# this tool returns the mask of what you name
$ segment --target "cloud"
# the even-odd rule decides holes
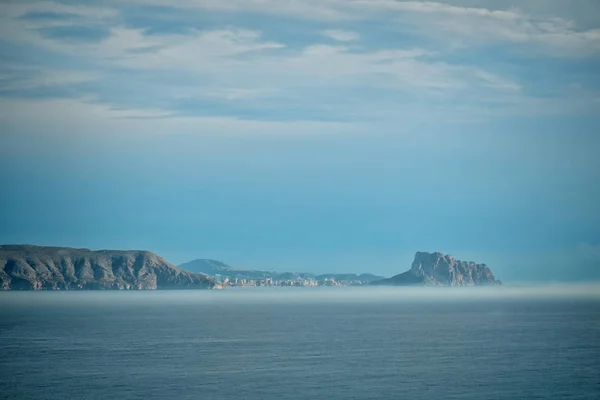
[[[578,29],[573,22],[559,17],[531,15],[514,8],[510,9],[498,9],[458,6],[440,2],[384,0],[298,0],[290,2],[283,2],[276,0],[233,0],[225,2],[214,0],[178,1],[150,0],[155,4],[171,7],[192,8],[230,12],[251,12],[322,21],[355,21],[368,20],[395,21],[405,29],[417,30],[422,34],[429,34],[437,38],[454,41],[458,39],[478,42],[491,40],[533,45],[538,52],[564,56],[588,56],[600,52],[600,29]],[[138,0],[129,0],[138,3]]]
[[[131,3],[142,6],[153,4],[173,9],[202,10],[235,13],[249,12],[320,21],[381,21],[388,24],[393,23],[403,30],[408,30],[431,36],[441,41],[479,43],[494,41],[526,45],[536,53],[558,56],[572,56],[585,57],[600,53],[600,29],[579,28],[573,21],[559,17],[540,14],[532,15],[515,8],[507,9],[496,9],[481,7],[467,7],[438,2],[383,0],[298,0],[290,2],[283,2],[276,0],[231,0],[226,2],[214,0],[176,1],[154,0],[125,0]],[[69,18],[26,18],[32,15],[47,13],[68,15],[78,17],[79,23],[94,24],[107,21],[119,21],[120,11],[115,8],[90,6],[78,6],[52,2],[33,2],[29,3],[11,3],[0,5],[0,9],[6,18],[2,19],[4,27],[0,32],[13,34],[24,40],[31,39],[31,31],[41,28],[70,26],[75,22]],[[358,39],[357,33],[343,30],[326,30],[321,33],[337,41],[352,41]]]
[[[371,50],[367,48],[351,49],[343,45],[310,44],[301,49],[289,50],[284,43],[264,39],[260,31],[233,28],[206,30],[191,30],[183,34],[148,34],[145,30],[115,26],[110,29],[110,35],[99,43],[75,43],[38,37],[39,45],[73,55],[99,59],[111,65],[138,70],[186,71],[196,74],[214,74],[213,79],[218,84],[204,88],[207,94],[224,93],[229,90],[229,94],[222,97],[232,99],[232,89],[244,88],[246,95],[251,92],[280,92],[292,86],[305,85],[313,87],[374,85],[379,87],[405,91],[411,88],[440,89],[460,89],[475,85],[493,89],[518,88],[518,84],[481,69],[454,65],[423,57],[433,55],[420,48]],[[321,32],[339,41],[350,41],[358,38],[358,34],[350,31],[328,30]],[[223,87],[222,81],[227,81],[227,87]],[[236,96],[240,98],[239,90]]]
[[[324,21],[330,21],[349,20],[356,19],[347,10],[343,0],[298,0],[288,1],[266,0],[230,0],[226,1],[214,0],[196,0],[190,1],[180,0],[172,2],[165,0],[126,0],[132,3],[140,5],[145,5],[149,4],[170,7],[177,7],[185,9],[197,9],[209,11],[228,12],[250,12],[315,20]]]
[[[262,41],[260,32],[240,29],[230,29],[203,31],[194,30],[186,34],[148,35],[143,29],[133,29],[120,26],[110,28],[110,33],[107,38],[98,43],[76,43],[69,41],[51,40],[40,37],[36,38],[39,45],[71,54],[99,59],[126,66],[145,69],[156,69],[165,68],[188,69],[200,68],[208,64],[213,64],[224,57],[238,56],[249,53],[282,48],[286,46],[272,41]]]
[[[410,117],[436,117],[455,120],[501,117],[507,115],[531,115],[588,112],[598,105],[598,92],[592,87],[585,93],[566,93],[560,88],[561,82],[553,83],[553,95],[537,96],[532,88],[536,83],[521,74],[522,66],[495,65],[478,56],[477,49],[502,41],[536,46],[536,54],[591,55],[594,29],[583,31],[564,19],[529,15],[516,9],[493,9],[478,7],[461,7],[445,3],[380,0],[339,0],[276,2],[272,0],[167,2],[160,0],[141,2],[129,0],[129,6],[121,8],[117,2],[108,7],[84,6],[49,2],[7,3],[1,5],[0,30],[10,45],[21,46],[19,51],[6,50],[7,58],[0,66],[0,95],[22,98],[51,97],[62,100],[87,96],[96,104],[126,110],[148,110],[149,115],[134,113],[139,118],[184,118],[239,118],[244,120],[385,121],[389,123]],[[311,19],[311,23],[298,22],[298,29],[282,31],[265,24],[264,31],[235,19],[241,26],[228,22],[227,13],[261,13],[284,18]],[[217,11],[225,22],[204,26],[182,17]],[[72,40],[87,28],[104,33],[89,40]],[[153,27],[181,21],[185,30],[157,30]],[[145,17],[132,24],[134,10]],[[147,4],[164,5],[160,14]],[[365,31],[365,21],[379,23]],[[449,46],[450,41],[458,41],[459,47]],[[345,29],[325,29],[332,26]],[[101,112],[88,107],[89,112]]]
[[[483,81],[485,86],[496,89],[510,91],[517,91],[521,90],[522,86],[514,81],[488,72],[484,70],[472,70],[475,76]]]
[[[70,51],[79,53],[87,51],[91,57],[100,57],[117,65],[139,70],[180,70],[200,74],[215,74],[215,80],[225,80],[241,88],[251,83],[254,87],[245,89],[256,93],[260,90],[279,91],[286,87],[300,85],[362,85],[366,83],[382,85],[389,88],[463,88],[473,85],[497,89],[518,90],[519,85],[482,69],[453,65],[443,62],[422,59],[430,54],[422,49],[387,49],[371,51],[367,49],[351,49],[345,46],[320,44],[309,45],[297,51],[285,51],[285,44],[262,40],[261,32],[237,29],[202,31],[194,31],[186,35],[147,35],[141,30],[114,28],[110,37],[98,45],[70,45]],[[208,92],[220,92],[214,89]]]
[[[239,87],[219,87],[196,94],[196,97],[218,98],[228,100],[241,100],[262,98],[268,96],[272,96],[277,94],[277,90],[269,89],[261,89],[259,88],[251,89]]]
[[[74,5],[55,2],[41,1],[43,2],[13,2],[0,4],[0,34],[4,40],[22,45],[33,45],[61,51],[64,47],[60,41],[54,39],[60,36],[61,31],[65,33],[76,33],[78,29],[99,34],[93,28],[111,26],[119,19],[119,11],[114,8]]]
[[[20,131],[14,127],[29,126],[32,132],[42,132],[46,135],[69,134],[78,136],[114,134],[118,135],[122,133],[147,135],[156,134],[248,134],[333,134],[339,132],[349,133],[358,131],[363,127],[359,124],[350,124],[335,122],[302,120],[296,121],[264,121],[222,116],[182,116],[169,110],[124,108],[96,102],[92,97],[72,99],[23,100],[0,100],[0,121],[7,136]]]
[[[484,9],[473,9],[449,6],[439,7],[434,7],[430,10],[423,6],[414,7],[413,11],[424,15],[421,22],[426,29],[421,29],[421,33],[427,33],[434,36],[470,41],[481,44],[488,44],[493,41],[529,45],[529,49],[538,54],[543,53],[555,56],[575,56],[584,57],[596,54],[600,51],[600,29],[577,30],[572,22],[559,18],[537,18],[517,12],[503,12]]]
[[[45,87],[56,87],[96,81],[102,78],[100,75],[88,71],[42,68],[35,68],[23,66],[16,66],[0,72],[0,82],[2,82],[0,91],[17,91]]]
[[[384,0],[358,0],[351,4],[358,9],[377,11],[385,10],[404,24],[409,24],[412,29],[439,39],[466,40],[474,42],[495,41],[532,45],[537,53],[545,53],[557,56],[588,56],[600,52],[600,29],[578,29],[573,22],[559,17],[533,16],[515,9],[506,10],[477,7],[464,7],[438,2],[427,2]]]
[[[326,30],[321,32],[324,36],[328,37],[337,41],[344,42],[355,41],[359,39],[360,35],[355,32],[342,30],[338,30],[332,29],[334,30]]]
[[[26,16],[32,13],[36,13],[38,17],[42,14],[47,14],[49,20],[55,19],[54,16],[62,14],[72,16],[84,17],[89,19],[100,20],[110,19],[116,17],[119,13],[115,8],[84,5],[65,4],[61,2],[47,1],[34,1],[30,2],[6,2],[2,4],[2,8],[3,14],[13,16]]]

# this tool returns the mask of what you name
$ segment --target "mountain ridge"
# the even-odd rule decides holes
[[[260,279],[270,278],[273,279],[287,279],[291,280],[299,278],[311,278],[318,280],[333,279],[337,281],[360,281],[371,282],[385,278],[384,277],[369,273],[363,273],[359,274],[351,273],[329,273],[319,274],[304,272],[285,272],[247,269],[236,268],[217,260],[209,259],[197,259],[179,265],[179,267],[190,272],[203,273],[212,276],[218,275],[225,276],[229,278]]]
[[[16,245],[0,245],[0,289],[5,290],[144,290],[167,289],[218,289],[222,286],[206,275],[190,273],[177,267],[155,253],[143,250],[92,250],[83,248],[25,245]]]

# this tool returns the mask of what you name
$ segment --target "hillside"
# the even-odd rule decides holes
[[[58,247],[46,247],[27,245],[2,245],[0,249],[0,290],[103,290],[112,289],[116,290],[127,289],[140,290],[163,289],[212,289],[221,288],[221,285],[205,275],[190,273],[171,264],[158,255],[145,251],[93,250]]]
[[[323,281],[327,279],[333,279],[336,281],[354,281],[371,282],[383,279],[383,277],[367,273],[362,274],[346,273],[332,273],[317,275],[312,273],[300,272],[281,272],[260,270],[242,269],[235,268],[220,261],[208,259],[198,259],[179,265],[179,267],[190,272],[201,273],[211,276],[218,275],[232,279],[236,278],[241,279],[265,279],[284,280],[307,279],[313,279],[317,281]]]

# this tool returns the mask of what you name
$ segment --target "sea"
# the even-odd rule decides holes
[[[600,399],[600,286],[590,285],[454,289],[450,288],[259,288],[210,291],[0,292],[0,398],[7,399],[323,399],[331,400],[346,399]]]

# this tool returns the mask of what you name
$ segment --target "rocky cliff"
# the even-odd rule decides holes
[[[97,289],[101,290],[112,289],[118,290],[123,289],[143,290],[152,289],[216,289],[222,287],[206,275],[187,272],[169,263],[161,257],[153,253],[145,251],[121,251],[109,250],[93,251],[86,249],[81,249],[24,245],[0,245],[0,290],[76,290]]]
[[[410,270],[390,278],[382,280],[372,283],[378,285],[393,285],[397,286],[414,285],[443,286],[472,286],[501,285],[500,281],[496,279],[490,268],[484,264],[456,260],[453,256],[440,253],[417,252]]]

